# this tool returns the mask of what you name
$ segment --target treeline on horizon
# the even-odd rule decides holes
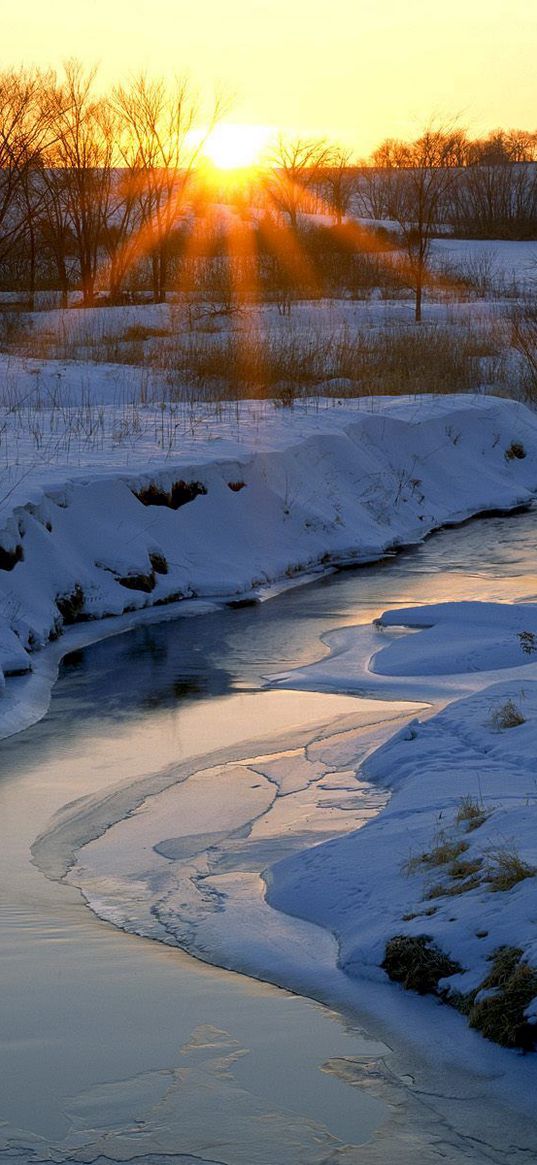
[[[393,277],[414,288],[421,283],[433,234],[457,234],[462,237],[537,239],[537,132],[496,130],[483,138],[471,138],[459,127],[431,125],[411,143],[387,138],[366,161],[357,163],[350,152],[325,141],[279,139],[265,165],[245,184],[219,192],[202,179],[203,134],[194,135],[199,112],[187,81],[170,83],[141,75],[102,94],[96,89],[95,72],[68,61],[60,79],[51,71],[17,69],[0,72],[0,290],[23,291],[31,308],[38,290],[57,291],[66,306],[71,290],[81,291],[84,305],[92,306],[99,291],[106,290],[108,302],[120,303],[140,292],[161,303],[172,290],[203,291],[204,280],[228,280],[240,281],[243,295],[283,296],[290,285],[324,290],[329,286],[352,292],[353,271],[364,256],[400,247],[401,235],[407,254],[406,270],[392,265]],[[213,210],[216,200],[232,202],[239,225],[231,230]],[[217,101],[206,120],[209,132],[222,114]]]

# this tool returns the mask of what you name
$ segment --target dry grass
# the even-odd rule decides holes
[[[519,355],[522,375],[522,386],[526,399],[533,403],[537,396],[537,310],[533,303],[517,309],[513,315],[511,345]]]
[[[57,326],[49,331],[33,328],[30,317],[24,317],[2,337],[4,350],[37,359],[82,360],[91,362],[141,366],[161,376],[169,400],[180,401],[193,392],[198,399],[233,399],[251,397],[281,397],[284,403],[318,393],[345,396],[472,392],[487,384],[506,392],[510,384],[505,362],[505,338],[497,324],[425,323],[418,329],[408,324],[354,327],[336,326],[327,331],[316,326],[306,329],[293,321],[283,329],[270,323],[261,335],[253,317],[252,327],[246,312],[234,312],[223,322],[212,322],[210,332],[202,316],[190,325],[183,309],[173,307],[169,328],[141,322],[130,323],[112,334],[105,307],[88,320],[78,312],[59,315]]]
[[[405,988],[423,994],[431,992],[438,993],[438,985],[440,980],[461,971],[460,965],[453,961],[433,943],[428,935],[413,936],[399,935],[393,937],[386,945],[384,960],[381,965],[391,979],[402,983]]]
[[[534,1049],[537,1037],[537,1029],[526,1020],[525,1011],[537,994],[537,972],[522,960],[523,950],[512,947],[501,947],[491,956],[492,968],[480,986],[479,990],[466,997],[464,1009],[468,1015],[470,1026],[479,1031],[487,1038],[505,1047],[520,1047],[526,1050]],[[480,992],[491,992],[484,998],[478,999]]]
[[[482,858],[476,858],[469,860],[457,860],[450,865],[447,872],[450,878],[459,881],[467,879],[478,872],[482,865]]]
[[[426,900],[433,900],[443,897],[456,897],[471,891],[479,887],[483,883],[481,878],[476,872],[472,876],[456,880],[451,884],[442,883],[432,886],[426,894]],[[481,863],[475,863],[474,869],[479,870]]]
[[[436,837],[434,846],[430,851],[426,851],[419,855],[411,856],[403,866],[403,871],[407,876],[415,873],[423,867],[434,868],[454,862],[463,853],[468,849],[468,843],[462,840],[450,839],[441,831]]]
[[[518,707],[513,700],[509,699],[500,706],[491,712],[490,723],[493,728],[499,731],[519,726],[525,723],[526,719]]]
[[[469,795],[461,798],[455,819],[458,826],[465,825],[468,833],[482,826],[491,814],[491,811],[486,811],[482,803]]]
[[[463,969],[433,943],[428,935],[412,936],[396,935],[387,943],[382,966],[391,979],[401,983],[404,987],[422,993],[430,993],[441,997],[467,1017],[469,1025],[488,1039],[504,1047],[521,1048],[527,1051],[534,1049],[537,1041],[537,1029],[526,1017],[526,1011],[537,995],[537,971],[523,961],[523,949],[514,947],[499,947],[490,957],[491,969],[477,989],[464,993],[440,986],[442,980],[459,972]]]
[[[515,847],[502,847],[494,850],[490,850],[487,855],[487,862],[484,880],[488,883],[490,890],[494,892],[503,892],[508,891],[525,879],[535,877],[537,873],[537,868],[529,865],[520,856]]]

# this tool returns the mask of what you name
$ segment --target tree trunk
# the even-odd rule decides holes
[[[36,281],[36,250],[34,230],[30,221],[29,238],[30,243],[29,268],[29,310],[33,312],[35,305]]]
[[[84,307],[88,308],[94,306],[95,290],[95,276],[91,273],[87,273],[82,279],[83,303]]]
[[[421,323],[422,319],[422,303],[423,281],[423,270],[421,264],[417,268],[416,278],[415,299],[415,323]]]
[[[168,266],[166,244],[165,242],[161,244],[159,255],[158,286],[158,297],[157,302],[162,303],[166,302],[167,284],[167,270]]]
[[[158,255],[155,250],[151,256],[152,270],[153,298],[153,303],[159,303],[159,270]]]

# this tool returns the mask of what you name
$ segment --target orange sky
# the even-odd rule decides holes
[[[200,93],[222,89],[232,98],[231,121],[275,126],[291,133],[328,135],[364,155],[385,136],[415,134],[431,116],[459,116],[461,123],[477,133],[496,126],[537,128],[537,1],[529,0],[341,0],[103,0],[0,0],[1,27],[0,66],[24,62],[59,66],[63,58],[75,55],[89,64],[99,63],[103,83],[144,67],[150,72],[187,73]]]

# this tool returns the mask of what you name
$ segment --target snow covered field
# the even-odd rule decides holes
[[[494,240],[438,238],[433,240],[431,249],[434,262],[446,261],[463,270],[470,270],[476,274],[480,271],[492,283],[497,282],[505,288],[515,286],[524,290],[533,290],[537,276],[537,245],[533,242]]]

